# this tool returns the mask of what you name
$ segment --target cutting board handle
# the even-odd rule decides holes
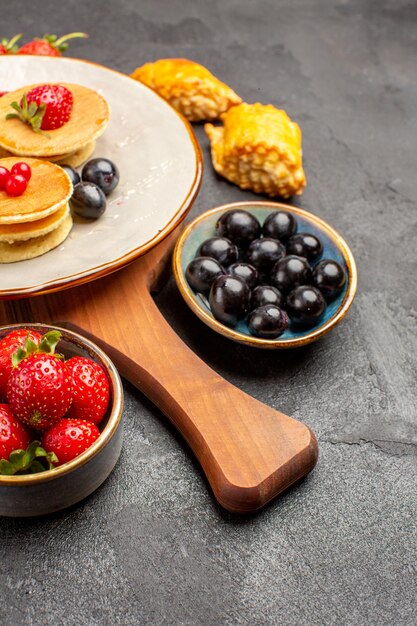
[[[197,457],[219,503],[227,510],[238,513],[251,513],[261,508],[269,501],[308,473],[316,464],[318,452],[316,438],[307,426],[261,403],[226,381],[194,354],[170,327],[158,309],[149,291],[150,283],[131,266],[124,271],[89,286],[94,292],[89,299],[94,313],[89,324],[88,309],[82,320],[80,332],[89,334],[112,358],[121,374],[156,404],[181,433]],[[110,288],[108,283],[117,281],[117,288]]]

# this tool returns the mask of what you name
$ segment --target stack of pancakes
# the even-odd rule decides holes
[[[72,225],[72,220],[68,203],[72,193],[72,183],[66,172],[59,166],[45,160],[29,158],[8,157],[0,160],[0,164],[10,171],[14,164],[23,160],[31,167],[32,174],[26,190],[21,196],[16,197],[8,196],[5,191],[0,191],[0,263],[9,263],[34,258],[47,252],[62,243],[70,232]]]
[[[75,168],[79,166],[87,160],[94,151],[95,141],[104,131],[110,118],[110,110],[107,102],[100,94],[86,87],[75,84],[59,83],[71,91],[73,96],[73,106],[69,121],[60,128],[51,131],[47,131],[47,135],[34,132],[29,126],[18,119],[5,120],[7,114],[14,111],[10,106],[13,101],[20,103],[24,94],[39,85],[30,85],[8,93],[0,98],[0,158],[11,156],[33,157],[45,159],[60,164],[68,164]]]

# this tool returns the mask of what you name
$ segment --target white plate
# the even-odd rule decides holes
[[[75,224],[68,238],[57,248],[40,257],[12,264],[0,264],[0,296],[10,298],[56,290],[84,282],[114,271],[141,255],[169,234],[187,213],[197,194],[201,178],[202,159],[199,148],[191,128],[176,111],[150,89],[125,75],[91,63],[74,59],[27,56],[0,56],[0,91],[10,91],[28,84],[47,82],[73,82],[95,89],[107,99],[111,108],[111,119],[105,133],[98,139],[94,155],[108,157],[118,165],[121,176],[120,184],[108,199],[107,210],[100,219],[89,223]]]

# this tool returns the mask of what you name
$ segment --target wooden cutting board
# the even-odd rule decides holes
[[[0,324],[37,322],[51,323],[75,329],[90,337],[108,353],[123,376],[150,398],[169,418],[195,453],[220,505],[231,512],[248,513],[255,512],[309,472],[316,464],[318,454],[317,439],[307,426],[263,404],[241,391],[218,375],[190,350],[168,325],[156,306],[150,292],[157,287],[177,236],[175,232],[161,244],[127,267],[106,277],[77,287],[47,295],[18,300],[0,301]]]

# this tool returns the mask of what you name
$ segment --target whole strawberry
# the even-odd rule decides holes
[[[101,365],[85,357],[76,356],[69,359],[66,364],[72,376],[73,396],[73,400],[70,408],[68,412],[67,417],[89,421],[98,425],[106,413],[109,401],[109,382],[106,374]]]
[[[20,103],[12,102],[11,107],[17,112],[7,114],[6,119],[11,119],[16,118],[29,125],[35,132],[39,132],[49,130],[54,130],[63,126],[70,118],[73,105],[73,96],[70,90],[62,85],[56,84],[45,84],[34,87],[26,95],[25,93]]]
[[[10,54],[14,54],[18,51],[18,47],[16,43],[22,36],[22,34],[19,34],[9,40],[2,38],[0,42],[0,55]]]
[[[6,404],[0,404],[0,459],[8,460],[11,452],[18,449],[22,450],[26,450],[31,440],[30,432],[12,413],[9,406]]]
[[[63,418],[43,434],[42,441],[42,446],[48,452],[53,452],[58,459],[58,465],[68,462],[79,455],[92,445],[93,442],[100,436],[100,432],[95,424],[84,420],[72,419]]]
[[[56,35],[45,34],[43,38],[38,38],[24,45],[19,49],[18,54],[27,55],[37,55],[58,57],[67,50],[68,46],[67,41],[74,38],[85,38],[89,36],[85,33],[77,32],[65,35],[58,39]]]
[[[36,430],[45,430],[62,418],[68,410],[72,401],[72,386],[70,373],[66,365],[61,358],[53,353],[61,335],[58,331],[50,331],[42,339],[38,347],[28,354],[21,348],[11,357],[14,368],[10,376],[7,387],[7,399],[13,414],[23,422]]]
[[[41,340],[41,335],[35,331],[20,329],[11,332],[0,341],[0,402],[6,401],[7,393],[7,383],[13,368],[11,358],[12,354],[16,352],[19,347],[24,347],[25,342],[29,341],[35,343],[37,347]]]

